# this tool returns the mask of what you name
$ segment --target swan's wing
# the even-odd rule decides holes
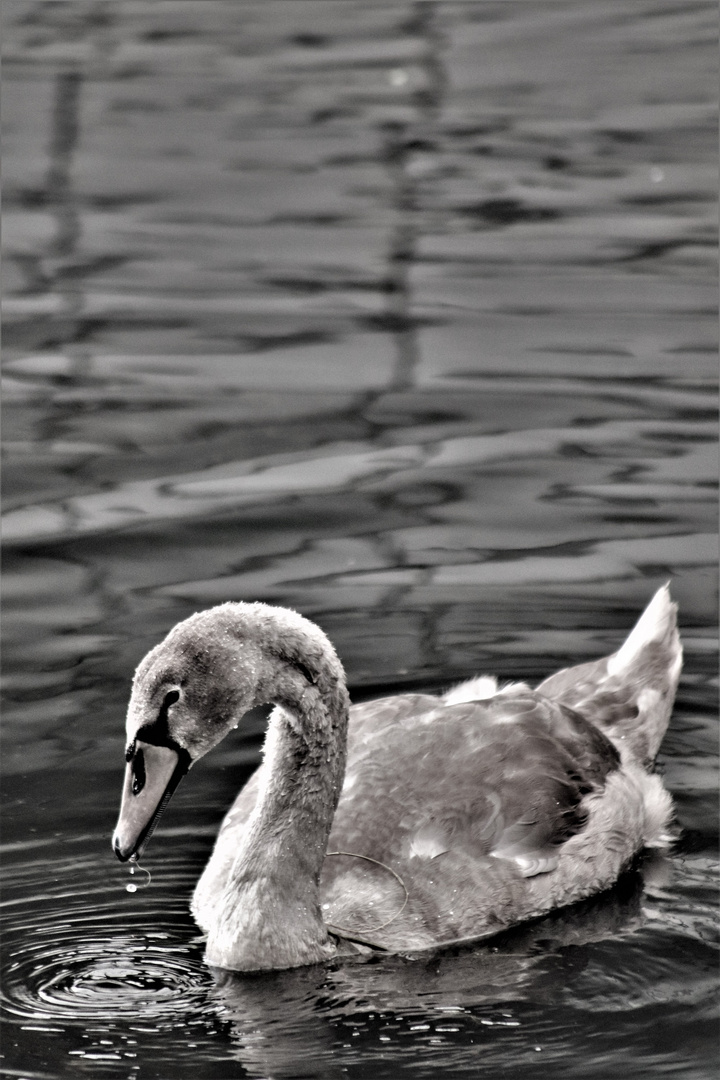
[[[348,754],[352,757],[354,753],[370,740],[372,745],[377,745],[376,740],[384,731],[397,725],[411,724],[429,717],[443,702],[435,695],[412,693],[371,700],[351,706],[348,733]]]
[[[536,688],[537,692],[547,697],[564,702],[572,707],[591,698],[598,692],[602,684],[608,679],[607,657],[601,659],[562,669],[554,673],[540,683]]]
[[[618,766],[618,753],[606,737],[580,715],[533,692],[521,692],[514,696],[501,696],[485,701],[446,706],[432,698],[421,699],[428,706],[420,712],[400,710],[392,722],[365,726],[363,737],[353,741],[343,791],[330,842],[381,859],[430,860],[448,851],[463,851],[470,857],[512,858],[526,875],[547,871],[557,862],[557,846],[583,826],[584,815],[581,803],[585,795],[602,785],[607,772]],[[380,703],[387,722],[390,706]]]
[[[582,716],[529,690],[484,701],[447,706],[435,699],[424,713],[401,712],[395,724],[367,728],[349,756],[345,786],[331,832],[329,850],[354,853],[326,858],[322,881],[323,914],[329,924],[349,935],[392,949],[421,948],[443,941],[484,936],[533,913],[533,890],[523,883],[532,878],[543,892],[543,876],[556,868],[563,844],[583,829],[587,813],[586,796],[602,789],[609,773],[619,768],[619,755],[610,741]],[[377,861],[372,864],[352,856],[364,855]],[[409,897],[401,912],[405,888]],[[400,876],[402,887],[389,870]]]
[[[537,688],[537,692],[582,713],[592,723],[614,740],[625,740],[629,735],[633,746],[638,742],[641,730],[639,699],[645,684],[631,682],[608,674],[607,658],[563,669],[543,681]],[[637,755],[643,759],[649,757],[646,747],[645,752]]]

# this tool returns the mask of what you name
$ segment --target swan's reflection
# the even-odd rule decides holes
[[[333,1053],[338,1047],[338,1037],[331,1013],[321,1005],[327,994],[328,973],[321,965],[289,971],[239,975],[213,968],[213,975],[216,981],[216,995],[232,1024],[232,1033],[236,1048],[235,1056],[252,1077],[316,1077],[329,1080],[342,1077],[345,1071],[333,1059]]]

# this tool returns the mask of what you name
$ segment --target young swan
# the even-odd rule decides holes
[[[122,862],[139,854],[181,777],[256,705],[274,702],[260,768],[241,791],[222,824],[213,854],[195,890],[192,911],[207,936],[206,960],[212,965],[235,970],[281,969],[320,962],[334,955],[342,938],[391,952],[424,949],[481,938],[609,887],[642,847],[667,845],[671,802],[658,777],[648,772],[667,726],[682,662],[674,608],[666,586],[659,590],[621,648],[609,657],[557,672],[533,690],[520,683],[498,690],[494,679],[474,679],[444,696],[405,694],[350,707],[342,666],[324,632],[295,612],[258,603],[226,603],[181,621],[143,660],[136,671],[127,720],[126,778],[113,847]]]

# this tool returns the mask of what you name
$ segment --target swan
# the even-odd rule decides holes
[[[316,625],[292,610],[259,603],[227,602],[183,620],[138,664],[127,715],[126,774],[113,846],[119,860],[137,859],[175,788],[190,766],[218,743],[255,705],[273,703],[260,767],[239,794],[223,821],[211,858],[196,887],[191,906],[196,921],[207,934],[205,959],[213,967],[238,971],[290,968],[322,962],[348,949],[414,952],[480,939],[609,887],[643,847],[668,847],[672,802],[659,777],[650,771],[668,723],[682,663],[675,606],[665,585],[657,592],[620,649],[607,657],[556,672],[533,689],[520,682],[502,687],[491,677],[474,678],[441,696],[413,692],[350,706],[343,668],[330,641]]]

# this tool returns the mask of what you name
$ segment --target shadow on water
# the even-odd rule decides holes
[[[294,2],[137,5],[9,0],[5,20],[3,753],[4,1071],[14,1077],[298,1077],[573,1076],[612,1077],[704,1079],[717,1054],[714,1040],[717,690],[716,647],[716,12],[711,4],[664,5],[652,0],[502,4]],[[266,714],[259,710],[181,786],[148,851],[151,884],[137,888],[109,852],[123,765],[122,721],[131,671],[176,620],[221,600],[254,599],[296,607],[324,627],[344,661],[355,701],[407,688],[438,690],[480,671],[537,682],[553,670],[613,651],[655,588],[669,578],[680,609],[686,668],[658,765],[674,798],[682,834],[669,861],[642,862],[610,892],[473,949],[242,978],[210,972],[187,903],[226,806],[257,763]]]

